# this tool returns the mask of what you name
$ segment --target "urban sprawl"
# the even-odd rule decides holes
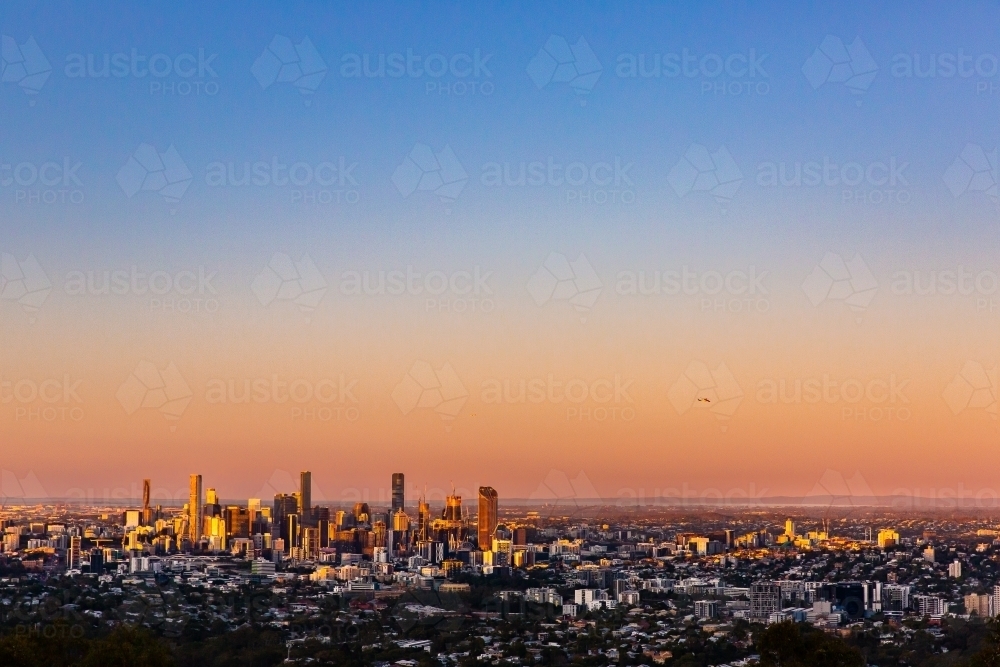
[[[182,507],[153,505],[148,479],[134,508],[74,503],[0,506],[0,634],[31,639],[91,637],[124,625],[139,627],[166,642],[268,632],[282,661],[399,665],[662,664],[728,666],[770,664],[768,632],[778,627],[840,643],[872,665],[921,664],[920,660],[966,655],[988,642],[989,620],[1000,613],[1000,523],[972,510],[928,511],[920,515],[875,508],[625,508],[556,501],[531,507],[501,502],[494,488],[483,486],[471,503],[452,492],[440,502],[408,501],[403,473],[392,474],[389,505],[313,503],[311,472],[301,472],[298,489],[237,504],[223,503],[215,488],[203,489],[202,475],[191,475],[189,501]]]

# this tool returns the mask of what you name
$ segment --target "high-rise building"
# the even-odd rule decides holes
[[[785,529],[784,534],[789,537],[795,537],[795,526],[794,522],[791,518],[787,518],[785,524]]]
[[[364,502],[359,502],[354,504],[354,517],[357,524],[370,524],[372,521],[372,513],[369,504]]]
[[[456,495],[453,490],[453,493],[446,497],[446,502],[442,517],[445,521],[454,522],[461,522],[463,517],[462,514],[462,501],[461,497]]]
[[[497,526],[498,518],[498,494],[494,488],[482,485],[479,489],[478,504],[478,542],[480,550],[485,551],[491,549],[493,536]]]
[[[274,499],[272,522],[272,536],[276,538],[280,537],[284,538],[287,546],[296,546],[288,539],[289,533],[289,529],[288,525],[290,517],[297,516],[298,506],[298,501],[297,494],[275,494]]]
[[[152,524],[152,511],[150,506],[151,496],[151,480],[147,478],[143,480],[142,515],[141,513],[142,525],[147,525],[147,526]]]
[[[423,495],[418,502],[418,516],[417,539],[423,541],[428,541],[430,533],[430,508]]]
[[[308,526],[312,525],[311,518],[312,514],[311,493],[311,471],[302,471],[300,474],[300,484],[298,513],[304,526]]]
[[[72,535],[70,539],[69,547],[67,551],[67,569],[76,569],[80,568],[82,539],[79,535]]]
[[[960,560],[956,559],[950,564],[948,568],[949,576],[956,579],[962,577],[962,564]]]
[[[225,520],[228,536],[235,538],[248,538],[250,535],[250,516],[248,510],[238,506],[232,505],[226,507],[225,514]]]
[[[772,583],[761,582],[751,584],[750,597],[750,618],[767,620],[771,614],[781,610],[781,590],[780,586]]]
[[[987,594],[982,594],[970,593],[964,597],[965,609],[965,613],[970,614],[975,613],[981,618],[988,618],[992,616],[992,597]]]
[[[404,473],[393,473],[391,478],[392,492],[392,500],[391,508],[392,513],[405,508]]]
[[[879,548],[889,548],[897,546],[899,542],[899,534],[895,530],[889,529],[880,529],[877,536],[877,541]]]
[[[409,517],[402,508],[393,513],[392,518],[392,530],[399,532],[409,531]]]
[[[189,537],[194,544],[201,538],[203,531],[202,479],[201,474],[190,474],[189,487],[189,502],[188,506],[189,512],[188,523]]]

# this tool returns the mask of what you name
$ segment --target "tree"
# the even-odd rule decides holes
[[[143,629],[122,625],[106,637],[92,642],[90,649],[81,663],[82,667],[134,667],[139,664],[148,667],[172,667],[175,663],[167,645],[149,632]]]
[[[969,663],[969,667],[1000,667],[1000,622],[993,620],[988,625],[988,630],[987,635],[980,648],[972,657]]]
[[[862,653],[842,640],[815,629],[792,622],[784,622],[770,625],[757,639],[757,648],[761,656],[761,667],[866,667]]]

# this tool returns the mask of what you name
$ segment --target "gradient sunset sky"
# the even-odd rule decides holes
[[[0,290],[0,463],[3,497],[132,494],[150,476],[160,498],[186,495],[186,475],[197,472],[226,499],[288,490],[299,470],[311,469],[319,500],[385,499],[391,472],[405,472],[410,490],[493,485],[502,498],[565,498],[568,478],[606,498],[656,494],[805,496],[829,472],[863,480],[874,493],[997,495],[1000,284],[998,161],[1000,93],[1000,7],[988,2],[900,9],[895,2],[798,8],[787,3],[502,4],[434,3],[163,3],[0,5],[4,71],[0,94]]]

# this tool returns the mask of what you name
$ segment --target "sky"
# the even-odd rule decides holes
[[[387,499],[391,472],[405,472],[409,497],[493,485],[504,499],[912,495],[995,499],[1000,493],[992,472],[1000,461],[997,389],[1000,264],[998,257],[1000,54],[995,3],[899,7],[897,3],[496,3],[117,3],[0,5],[3,66],[0,88],[0,497],[134,498],[147,477],[164,503],[184,498],[190,472],[232,500],[294,490],[298,470],[313,471],[314,498],[330,502]]]

